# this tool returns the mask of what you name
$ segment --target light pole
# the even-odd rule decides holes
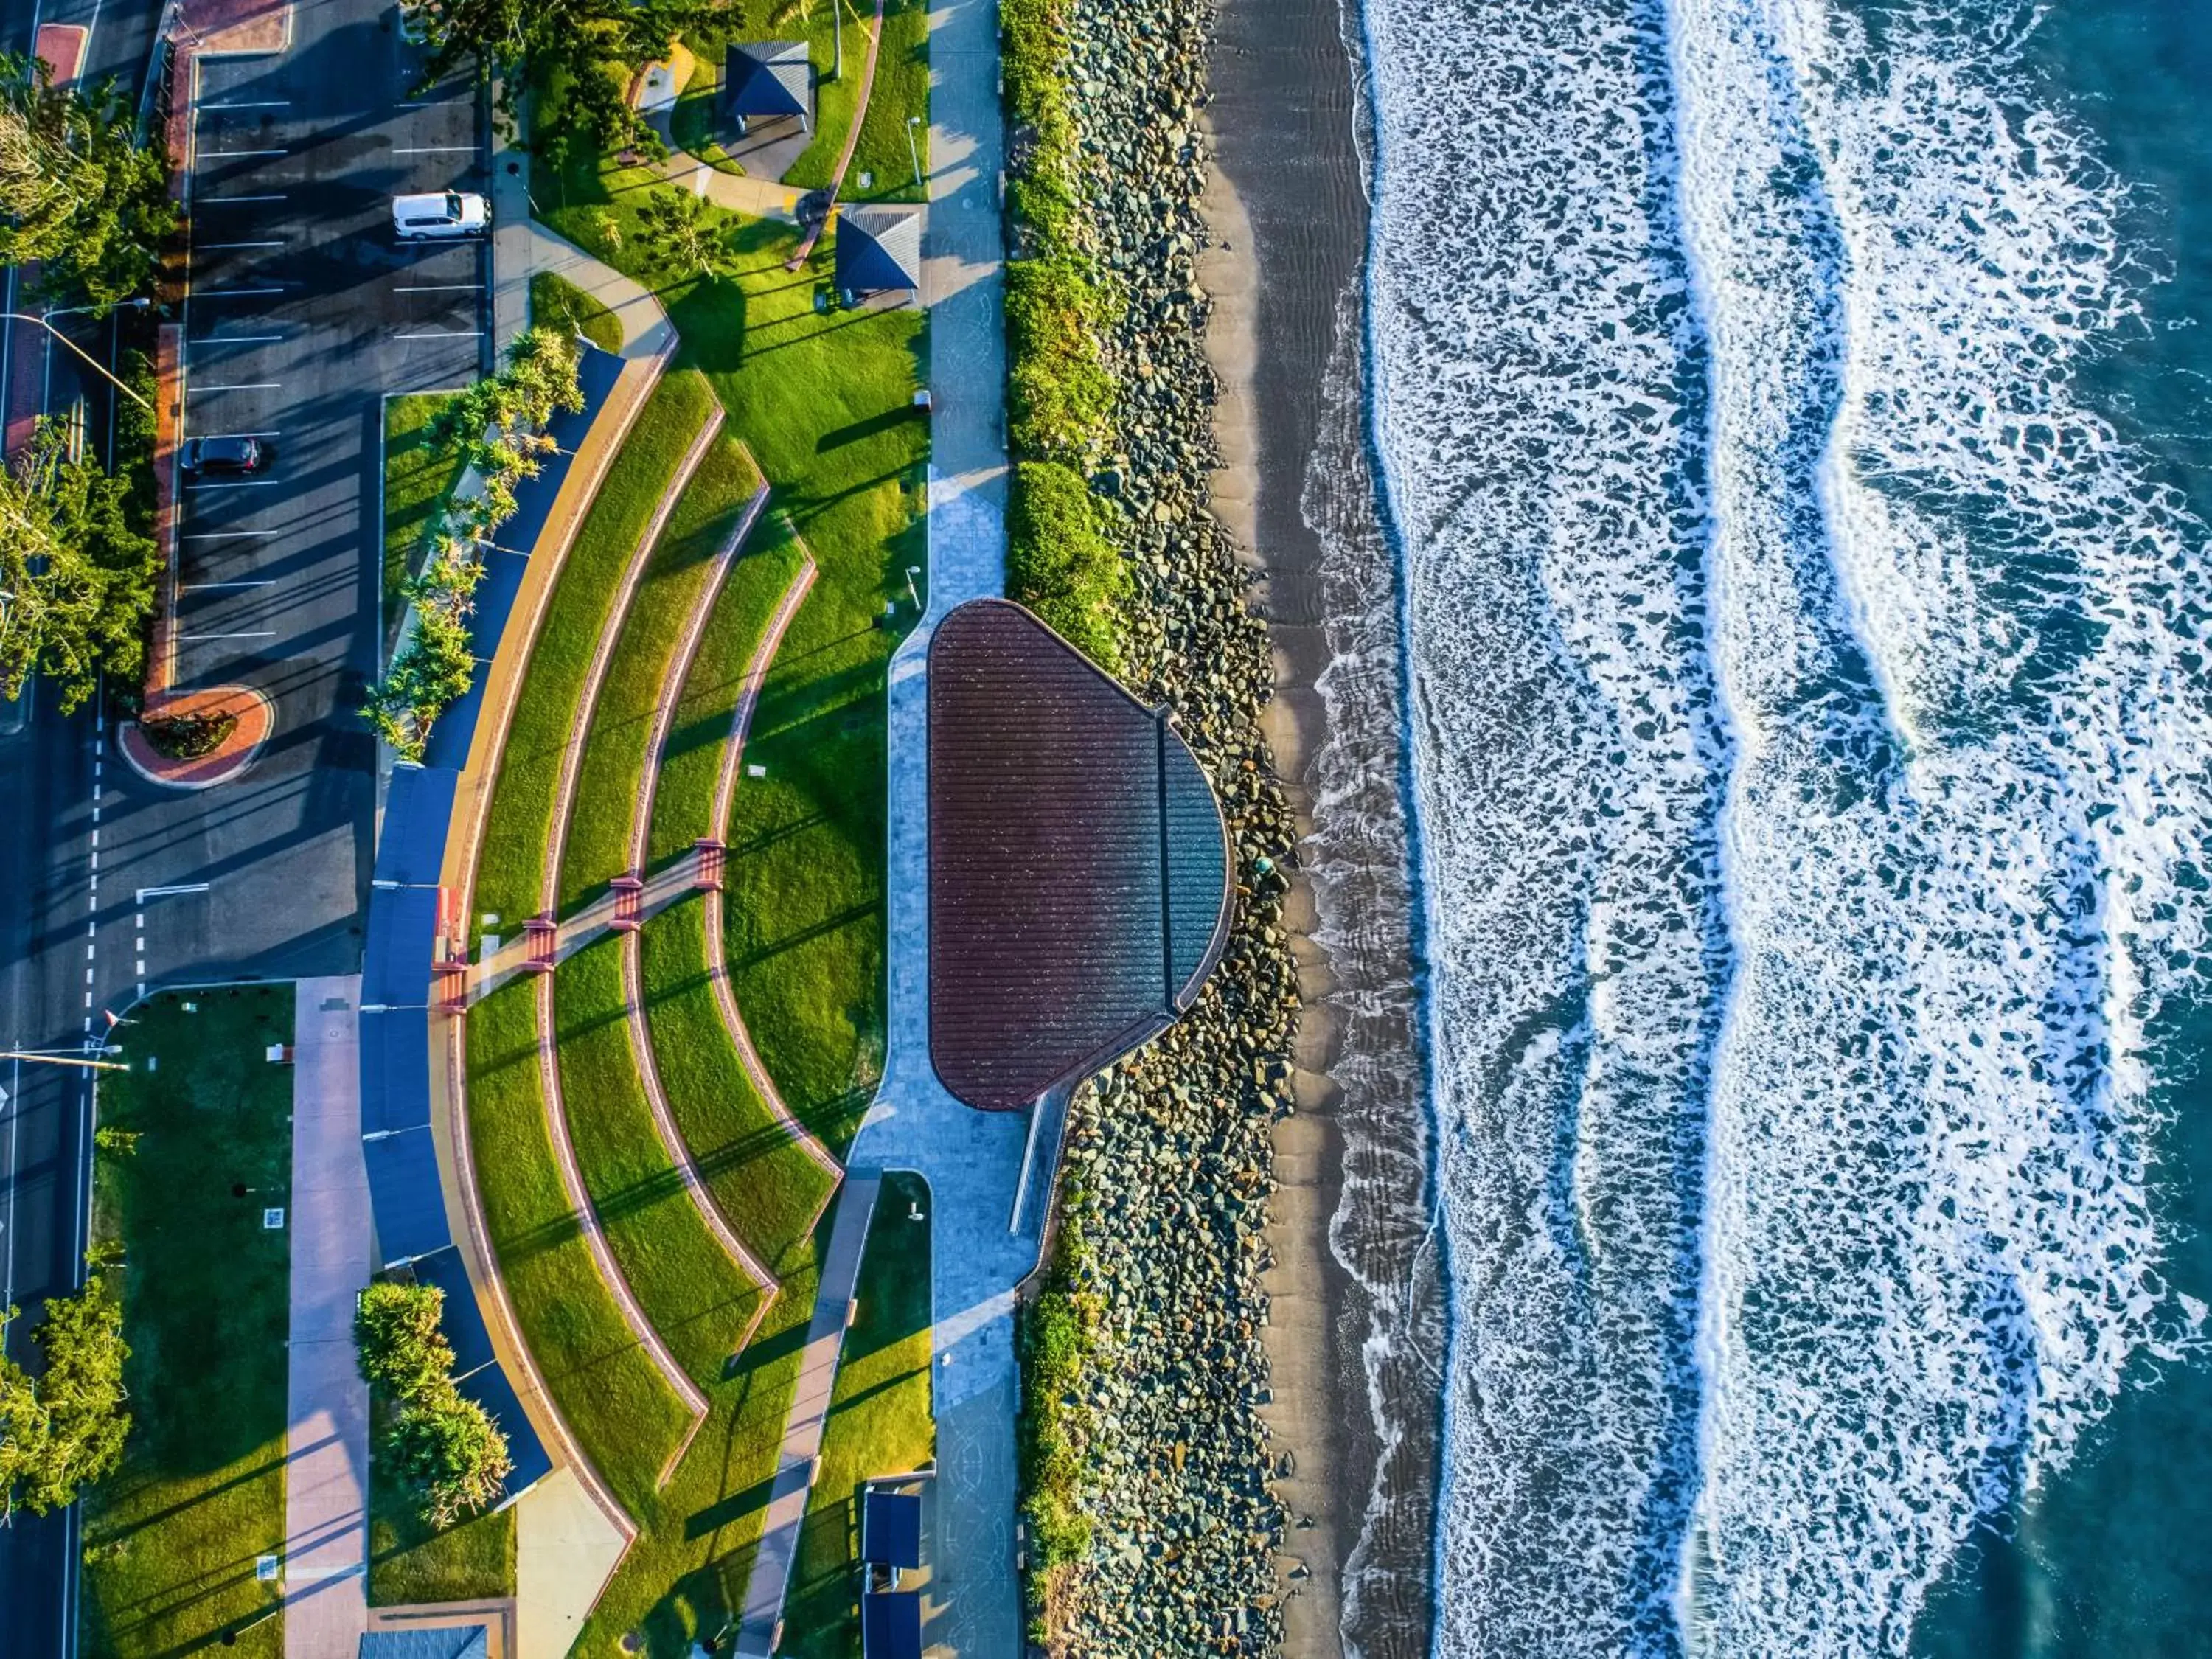
[[[44,328],[54,338],[59,340],[117,388],[151,413],[155,408],[149,401],[121,380],[51,323],[49,318],[92,308],[88,307],[79,307],[40,314],[0,311],[0,319],[30,323]],[[152,302],[142,297],[124,303],[131,308],[143,308]]]
[[[920,124],[921,118],[918,115],[909,115],[907,118],[906,126],[915,186],[920,187],[923,182],[921,171],[919,162],[915,131]]]

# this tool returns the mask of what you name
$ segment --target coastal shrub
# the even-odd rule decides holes
[[[1113,383],[1101,360],[1095,326],[1100,307],[1096,289],[1073,258],[1018,260],[1006,266],[1006,312],[1009,357],[1009,434],[1015,450],[1025,457],[1082,463],[1103,442],[1113,398]]]
[[[1109,672],[1119,671],[1115,614],[1126,585],[1122,560],[1101,532],[1088,484],[1075,471],[1051,461],[1024,461],[1014,468],[1008,514],[1007,595],[1032,610],[1071,643]]]
[[[1065,0],[1001,0],[1002,80],[1009,129],[1009,180],[1007,203],[1020,252],[1033,254],[1066,248],[1076,200],[1072,179],[1077,137],[1066,86],[1059,71],[1067,52]]]
[[[1085,1250],[1079,1228],[1070,1223],[1064,1232],[1047,1287],[1024,1312],[1022,1346],[1026,1409],[1022,1419],[1019,1450],[1024,1512],[1036,1550],[1037,1571],[1044,1577],[1081,1559],[1091,1547],[1092,1523],[1081,1505],[1082,1449],[1088,1437],[1087,1415],[1080,1404],[1085,1374],[1096,1362],[1103,1308],[1096,1294],[1073,1289]]]

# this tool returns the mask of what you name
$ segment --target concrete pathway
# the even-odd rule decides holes
[[[1012,1330],[1013,1288],[1035,1268],[1041,1243],[1042,1193],[1031,1193],[1015,1218],[1030,1125],[1026,1115],[979,1113],[952,1098],[938,1081],[928,1056],[926,653],[938,621],[958,603],[1004,591],[1006,465],[1002,417],[1005,362],[999,180],[1003,162],[995,9],[990,0],[953,0],[931,11],[932,180],[924,241],[924,294],[931,309],[933,402],[928,605],[922,622],[896,651],[890,671],[888,904],[890,1008],[886,1076],[851,1155],[855,1166],[916,1170],[929,1182],[933,1198],[933,1389],[939,1480],[932,1500],[933,1590],[926,1638],[933,1650],[989,1659],[1022,1651],[1021,1610],[1014,1567],[1014,1410],[1018,1389]],[[1041,1133],[1040,1169],[1056,1155],[1057,1119]]]
[[[844,1182],[823,1266],[816,1305],[802,1350],[799,1374],[765,1515],[763,1533],[748,1581],[736,1650],[741,1659],[767,1659],[775,1652],[781,1632],[782,1604],[798,1544],[833,1393],[842,1346],[849,1317],[879,1181],[874,1174],[853,1174]]]
[[[287,1659],[321,1659],[353,1653],[368,1623],[366,1598],[368,1396],[357,1369],[351,1328],[357,1296],[371,1278],[371,1215],[361,1137],[358,1049],[359,975],[298,981],[295,1045],[286,1498],[284,1643]]]
[[[674,334],[663,307],[649,289],[562,238],[533,218],[527,186],[528,157],[510,145],[493,156],[493,304],[495,352],[501,356],[529,324],[530,278],[541,271],[559,275],[612,311],[623,328],[622,356],[633,361],[653,357],[672,347]]]

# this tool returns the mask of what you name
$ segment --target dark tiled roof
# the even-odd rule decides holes
[[[921,216],[916,209],[878,205],[863,205],[840,210],[836,246],[836,286],[858,294],[921,288]]]
[[[729,114],[750,117],[798,116],[803,120],[811,119],[811,72],[807,44],[799,40],[733,43],[726,50],[725,70],[725,108]]]
[[[1226,939],[1231,888],[1227,834],[1204,775],[1162,712],[1146,708],[1018,605],[981,599],[954,610],[939,625],[930,650],[928,679],[931,1051],[939,1076],[953,1095],[981,1109],[1017,1109],[1057,1085],[1085,1078],[1161,1031],[1192,1003]]]

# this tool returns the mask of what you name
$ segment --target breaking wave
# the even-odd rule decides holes
[[[1370,303],[1375,433],[1402,562],[1442,1196],[1454,1291],[1439,1553],[1442,1649],[1454,1654],[1904,1652],[1922,1601],[1977,1525],[2063,1465],[2138,1356],[2190,1346],[2204,1310],[2166,1285],[2149,1174],[2156,1010],[2199,975],[2212,727],[2199,635],[2211,611],[2204,526],[2075,388],[2079,369],[2127,337],[2149,269],[2115,228],[2126,191],[2018,65],[2034,7],[1763,0],[1365,0],[1378,143]]]

